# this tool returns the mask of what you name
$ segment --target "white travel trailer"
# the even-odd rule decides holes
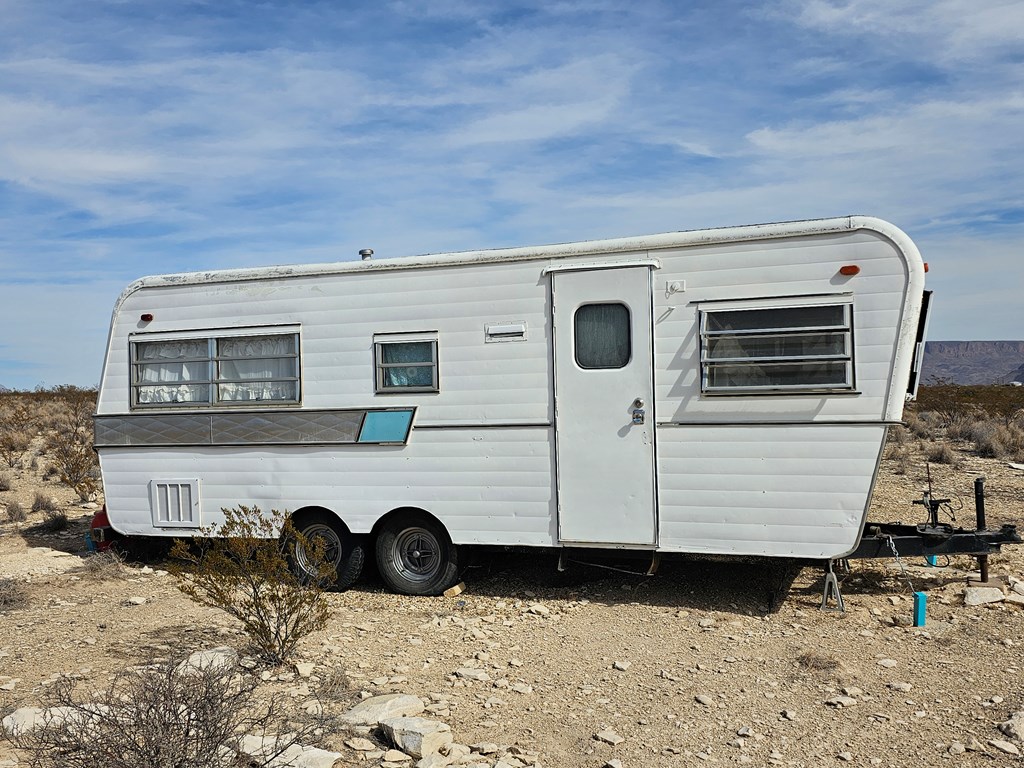
[[[109,521],[118,533],[131,536],[183,536],[222,521],[221,509],[243,504],[290,511],[299,528],[329,541],[343,588],[356,578],[372,546],[383,577],[392,588],[412,594],[437,594],[458,579],[460,545],[636,549],[652,552],[832,559],[854,552],[859,544],[888,425],[899,423],[922,348],[925,263],[906,234],[882,220],[858,216],[535,247],[327,264],[169,275],[140,279],[124,290],[114,309],[95,422]]]

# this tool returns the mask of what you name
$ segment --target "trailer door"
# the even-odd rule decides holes
[[[556,454],[557,462],[559,540],[566,543],[656,545],[655,461],[653,397],[651,269],[646,265],[621,268],[596,268],[583,271],[552,271],[554,346]]]

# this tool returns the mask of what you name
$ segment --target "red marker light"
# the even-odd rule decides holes
[[[154,318],[153,314],[149,313],[142,313],[139,319],[143,322],[151,322]]]
[[[839,269],[839,273],[844,276],[854,276],[860,273],[860,267],[856,265],[844,265]]]

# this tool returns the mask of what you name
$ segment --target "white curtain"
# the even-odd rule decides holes
[[[297,382],[293,380],[296,376],[296,349],[294,336],[277,335],[229,338],[218,340],[218,352],[221,359],[219,366],[219,379],[224,382],[218,385],[219,399],[226,401],[269,400],[297,400]]]
[[[138,344],[136,348],[137,362],[141,363],[139,371],[138,403],[196,402],[208,400],[208,381],[209,364],[206,359],[209,355],[208,342],[204,339],[167,342],[151,342]]]

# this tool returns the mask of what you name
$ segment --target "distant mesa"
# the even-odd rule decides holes
[[[921,382],[926,385],[941,380],[957,384],[1010,384],[1016,382],[1024,382],[1024,341],[930,341],[926,343],[921,378]]]

